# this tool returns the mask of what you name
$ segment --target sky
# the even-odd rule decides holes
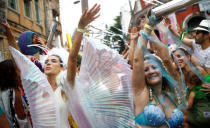
[[[88,0],[89,4],[89,8],[90,8],[96,3],[100,4],[101,5],[101,9],[99,13],[100,15],[101,16],[90,24],[101,29],[105,28],[106,23],[109,26],[114,24],[114,19],[115,17],[120,15],[120,10],[124,9],[129,11],[130,10],[128,0]],[[63,37],[64,43],[66,40],[66,33],[70,33],[72,35],[74,31],[78,24],[79,19],[82,13],[81,8],[81,3],[75,4],[72,3],[77,0],[60,0],[60,4],[61,20],[62,25]],[[131,0],[132,2],[133,4],[135,0]]]

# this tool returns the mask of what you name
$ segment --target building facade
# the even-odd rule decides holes
[[[47,41],[49,35],[52,28],[53,24],[57,23],[57,27],[54,38],[53,39],[54,44],[57,43],[63,44],[62,33],[60,18],[59,4],[59,0],[6,0],[7,2],[7,12],[6,16],[7,18],[7,22],[10,24],[12,32],[17,40],[21,33],[25,31],[30,30],[36,33],[45,41]],[[11,57],[10,56],[8,49],[8,45],[7,38],[2,34],[0,34],[0,61]]]

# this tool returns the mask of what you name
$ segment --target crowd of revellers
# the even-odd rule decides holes
[[[170,19],[166,17],[160,18],[158,22],[152,22],[148,12],[141,20],[140,28],[132,27],[128,37],[128,44],[122,54],[132,70],[132,78],[131,83],[133,96],[134,112],[135,117],[134,119],[136,127],[147,128],[153,127],[164,128],[199,128],[197,127],[206,128],[210,127],[210,20],[206,19],[202,20],[197,27],[194,28],[184,36],[171,27]],[[70,86],[74,88],[78,71],[77,59],[83,37],[84,30],[87,25],[99,17],[100,5],[95,4],[90,10],[86,9],[83,13],[79,21],[75,35],[73,39],[73,45],[70,51],[68,48],[69,55],[66,65],[62,57],[55,54],[48,56],[42,65],[39,60],[33,56],[38,52],[42,53],[40,48],[28,47],[26,45],[38,45],[45,48],[45,44],[42,40],[36,33],[29,31],[23,32],[20,36],[17,44],[8,23],[1,23],[6,29],[5,35],[8,40],[8,44],[14,48],[19,50],[33,62],[45,75],[55,94],[55,98],[59,106],[60,118],[60,128],[78,127],[67,107],[68,97],[63,86]],[[33,119],[31,118],[29,109],[30,103],[27,102],[27,98],[24,93],[20,76],[21,72],[18,68],[13,58],[0,62],[0,128],[33,128]],[[169,43],[168,38],[169,35],[179,39],[181,35],[180,43],[176,42],[173,45]],[[59,74],[68,84],[56,79]],[[60,75],[61,71],[64,74]]]

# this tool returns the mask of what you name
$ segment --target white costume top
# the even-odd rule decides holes
[[[210,68],[210,47],[206,48],[208,49],[203,50],[201,46],[201,45],[195,43],[195,40],[192,45],[194,50],[194,54],[197,60],[200,62],[201,66],[205,68],[206,66],[206,68]]]
[[[55,91],[56,100],[58,105],[60,116],[60,128],[69,128],[68,117],[69,111],[68,113],[67,101],[64,101],[61,95],[61,89],[59,86]]]

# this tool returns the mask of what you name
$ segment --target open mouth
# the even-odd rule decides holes
[[[154,79],[158,78],[158,75],[157,74],[153,74],[149,76],[149,79],[153,80]]]

